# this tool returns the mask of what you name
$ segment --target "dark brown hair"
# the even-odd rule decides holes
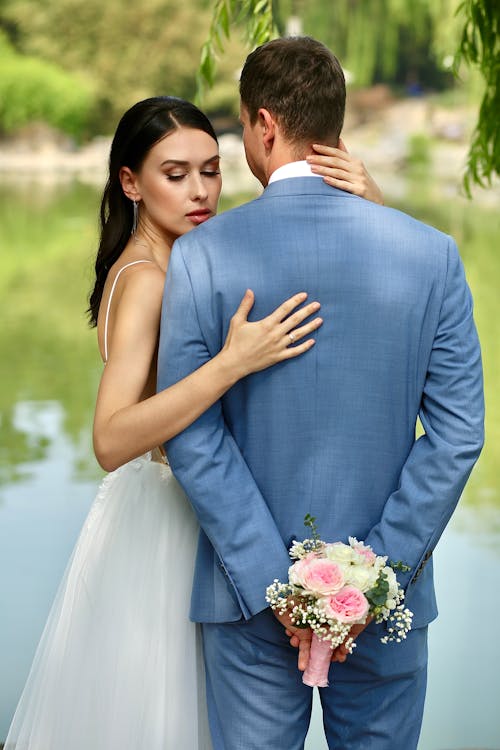
[[[339,61],[323,44],[309,37],[290,37],[271,41],[255,49],[247,58],[240,77],[240,98],[248,112],[251,124],[255,123],[260,108],[268,109],[278,121],[288,142],[301,146],[317,142],[327,142],[336,146],[343,124],[345,105],[345,79]]]
[[[100,214],[100,239],[95,265],[95,283],[89,298],[88,312],[91,326],[96,326],[98,313],[104,286],[109,269],[120,256],[130,237],[133,221],[133,202],[123,194],[120,179],[120,167],[127,166],[133,171],[138,171],[150,150],[155,144],[169,133],[181,127],[186,127],[204,131],[217,142],[217,138],[209,119],[194,105],[177,97],[160,96],[146,99],[135,104],[122,117],[118,125],[112,142],[109,160],[109,172],[101,203]]]

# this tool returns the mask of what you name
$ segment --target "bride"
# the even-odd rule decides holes
[[[297,293],[260,322],[248,322],[254,292],[247,290],[233,318],[223,349],[215,358],[172,387],[155,395],[156,358],[163,283],[174,239],[214,216],[221,188],[217,137],[208,119],[192,104],[172,97],[156,97],[137,103],[122,117],[112,143],[108,179],[101,205],[101,237],[95,265],[96,278],[89,305],[90,323],[97,327],[97,338],[104,366],[97,399],[94,424],[94,449],[99,462],[108,472],[90,509],[51,610],[5,744],[5,750],[203,750],[211,749],[205,705],[203,671],[197,627],[187,619],[198,525],[187,500],[172,475],[159,446],[192,423],[240,378],[305,352],[315,343],[310,336],[321,324],[317,302],[306,303],[306,293]],[[314,168],[332,184],[380,202],[380,193],[361,165],[341,149],[318,147]],[[297,346],[289,347],[292,330]]]

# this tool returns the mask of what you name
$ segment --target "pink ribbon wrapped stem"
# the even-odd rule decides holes
[[[302,679],[303,683],[311,687],[328,687],[328,674],[331,661],[332,651],[331,642],[320,639],[314,632],[312,636],[310,655],[308,666],[304,672]]]

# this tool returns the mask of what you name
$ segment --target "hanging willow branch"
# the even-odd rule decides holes
[[[390,74],[396,62],[398,53],[398,28],[410,25],[414,35],[429,34],[427,21],[436,39],[441,35],[442,18],[453,18],[454,0],[418,0],[410,4],[403,0],[335,0],[335,24],[324,27],[336,39],[324,40],[343,52],[344,63],[355,75],[358,85],[368,85],[372,81],[377,61],[386,73]],[[462,0],[456,12],[457,18],[464,17],[459,48],[456,58],[456,71],[461,60],[470,66],[478,69],[485,83],[485,90],[469,150],[464,186],[470,196],[471,182],[483,187],[490,186],[493,175],[500,175],[500,143],[498,122],[500,109],[500,4],[498,0]],[[222,54],[232,26],[239,24],[245,29],[248,46],[253,48],[278,35],[277,24],[278,11],[289,14],[294,7],[300,16],[306,11],[301,0],[213,0],[213,12],[209,35],[202,49],[197,79],[197,101],[201,101],[205,88],[213,86],[215,78],[218,54]],[[313,3],[322,20],[329,18],[326,0],[324,7],[321,2]]]
[[[464,12],[465,22],[456,65],[463,59],[467,64],[478,68],[484,80],[485,89],[467,160],[467,169],[464,179],[464,187],[470,198],[472,182],[482,187],[490,186],[493,174],[500,176],[500,144],[499,129],[500,107],[500,6],[497,0],[465,0],[458,8],[457,13]]]
[[[205,88],[213,86],[217,65],[217,53],[223,53],[225,40],[229,39],[232,25],[240,23],[244,25],[247,44],[251,48],[261,45],[278,35],[273,14],[272,0],[215,0],[209,35],[202,48],[200,62],[197,77],[197,101],[202,99]]]

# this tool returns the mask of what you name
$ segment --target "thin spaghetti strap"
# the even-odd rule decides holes
[[[106,311],[104,333],[104,361],[107,362],[108,356],[108,343],[107,339],[108,333],[108,325],[111,303],[116,284],[120,275],[126,268],[130,267],[139,263],[150,263],[154,261],[143,259],[131,262],[123,266],[118,272],[113,282],[109,297]]]

